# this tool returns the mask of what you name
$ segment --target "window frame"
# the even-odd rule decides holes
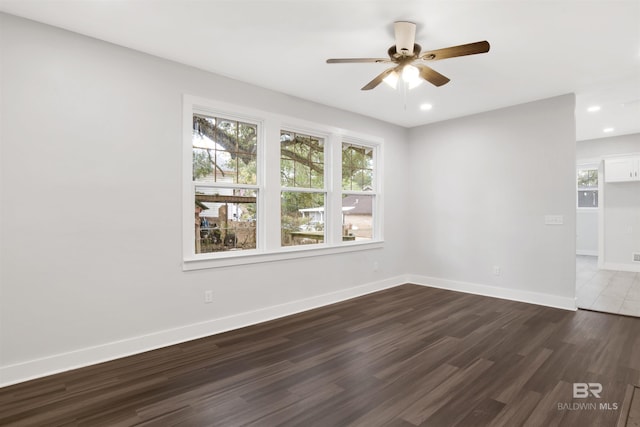
[[[600,196],[601,192],[600,185],[601,178],[599,162],[591,161],[589,162],[582,162],[576,164],[575,180],[575,190],[576,200],[575,205],[577,210],[582,211],[595,211],[599,209],[600,203]],[[585,190],[581,190],[578,184],[578,173],[582,170],[595,170],[597,178],[597,186],[588,190],[591,191],[595,191],[598,196],[598,206],[593,206],[587,207],[583,206],[579,206],[579,200],[578,193]]]
[[[304,128],[294,125],[285,125],[281,126],[280,132],[291,132],[297,134],[319,138],[323,139],[323,188],[318,188],[293,186],[295,187],[284,186],[280,179],[280,195],[285,192],[323,194],[325,202],[325,209],[324,213],[325,221],[323,242],[306,246],[321,247],[325,247],[329,244],[331,239],[329,231],[331,222],[329,195],[330,191],[328,177],[331,166],[328,166],[328,156],[329,146],[328,142],[332,135],[320,130],[309,128]],[[302,245],[292,245],[286,246],[282,245],[280,240],[280,248],[284,250],[300,250]],[[278,170],[281,171],[282,164],[281,149],[282,145],[279,145],[278,153],[279,155]],[[281,204],[280,206],[280,219],[282,219]]]
[[[383,147],[384,139],[344,129],[201,97],[183,94],[182,172],[183,180],[183,219],[182,265],[184,271],[275,261],[382,248],[384,244],[383,236],[382,193],[380,184],[382,173]],[[254,124],[258,127],[257,163],[256,184],[220,183],[219,187],[230,188],[249,188],[257,191],[256,210],[256,248],[237,251],[212,252],[195,254],[193,210],[195,187],[192,177],[192,122],[194,113]],[[280,147],[279,140],[281,130],[324,138],[324,190],[312,189],[313,192],[325,192],[325,238],[322,244],[281,246],[281,193],[288,187],[283,187],[280,178]],[[373,240],[361,242],[343,242],[341,218],[342,196],[342,166],[341,152],[342,142],[348,139],[355,144],[371,147],[375,150],[374,161],[375,208]],[[291,191],[307,191],[292,186]],[[374,194],[367,191],[365,195]]]
[[[341,141],[340,146],[341,154],[343,144],[347,144],[362,147],[370,148],[373,152],[372,177],[371,191],[359,190],[346,190],[342,188],[342,167],[340,173],[340,180],[341,198],[340,209],[342,209],[342,197],[346,195],[365,196],[369,196],[373,197],[372,204],[372,235],[371,242],[378,239],[377,233],[382,233],[382,227],[379,219],[381,190],[379,181],[381,162],[379,162],[382,150],[382,145],[373,143],[370,141],[344,136]],[[342,244],[346,245],[362,243],[363,242],[349,241],[342,240]]]

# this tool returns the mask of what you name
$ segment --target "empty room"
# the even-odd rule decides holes
[[[463,1],[83,0],[0,0],[0,425],[5,426],[635,426],[640,425],[640,1]]]

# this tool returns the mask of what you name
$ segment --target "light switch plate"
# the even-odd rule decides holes
[[[564,221],[562,215],[545,215],[544,219],[545,221],[545,225],[563,225]]]

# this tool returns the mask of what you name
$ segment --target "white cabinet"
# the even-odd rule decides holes
[[[607,158],[605,160],[605,165],[604,169],[605,177],[605,182],[609,183],[612,182],[617,182],[640,181],[640,155],[632,155],[630,156],[623,156]]]

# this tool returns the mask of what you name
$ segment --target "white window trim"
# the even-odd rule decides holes
[[[191,95],[183,94],[183,136],[182,140],[183,172],[183,271],[259,263],[383,248],[383,203],[380,179],[383,174],[383,139],[336,127],[312,122]],[[194,215],[193,211],[194,187],[192,180],[192,116],[194,112],[234,120],[257,124],[259,139],[257,161],[258,166],[257,185],[220,183],[224,187],[252,188],[258,192],[257,209],[256,249],[199,254],[194,253]],[[361,192],[366,195],[375,194],[374,221],[374,240],[362,242],[344,242],[334,236],[341,236],[341,223],[334,218],[340,218],[342,190],[341,166],[325,168],[325,188],[311,191],[325,192],[327,201],[326,241],[322,244],[281,247],[280,242],[280,192],[288,190],[280,184],[280,145],[268,141],[279,141],[280,130],[288,130],[325,138],[325,163],[332,165],[341,165],[341,146],[343,141],[374,148],[376,152],[374,163],[374,192]],[[295,188],[290,191],[299,191],[303,189]]]

